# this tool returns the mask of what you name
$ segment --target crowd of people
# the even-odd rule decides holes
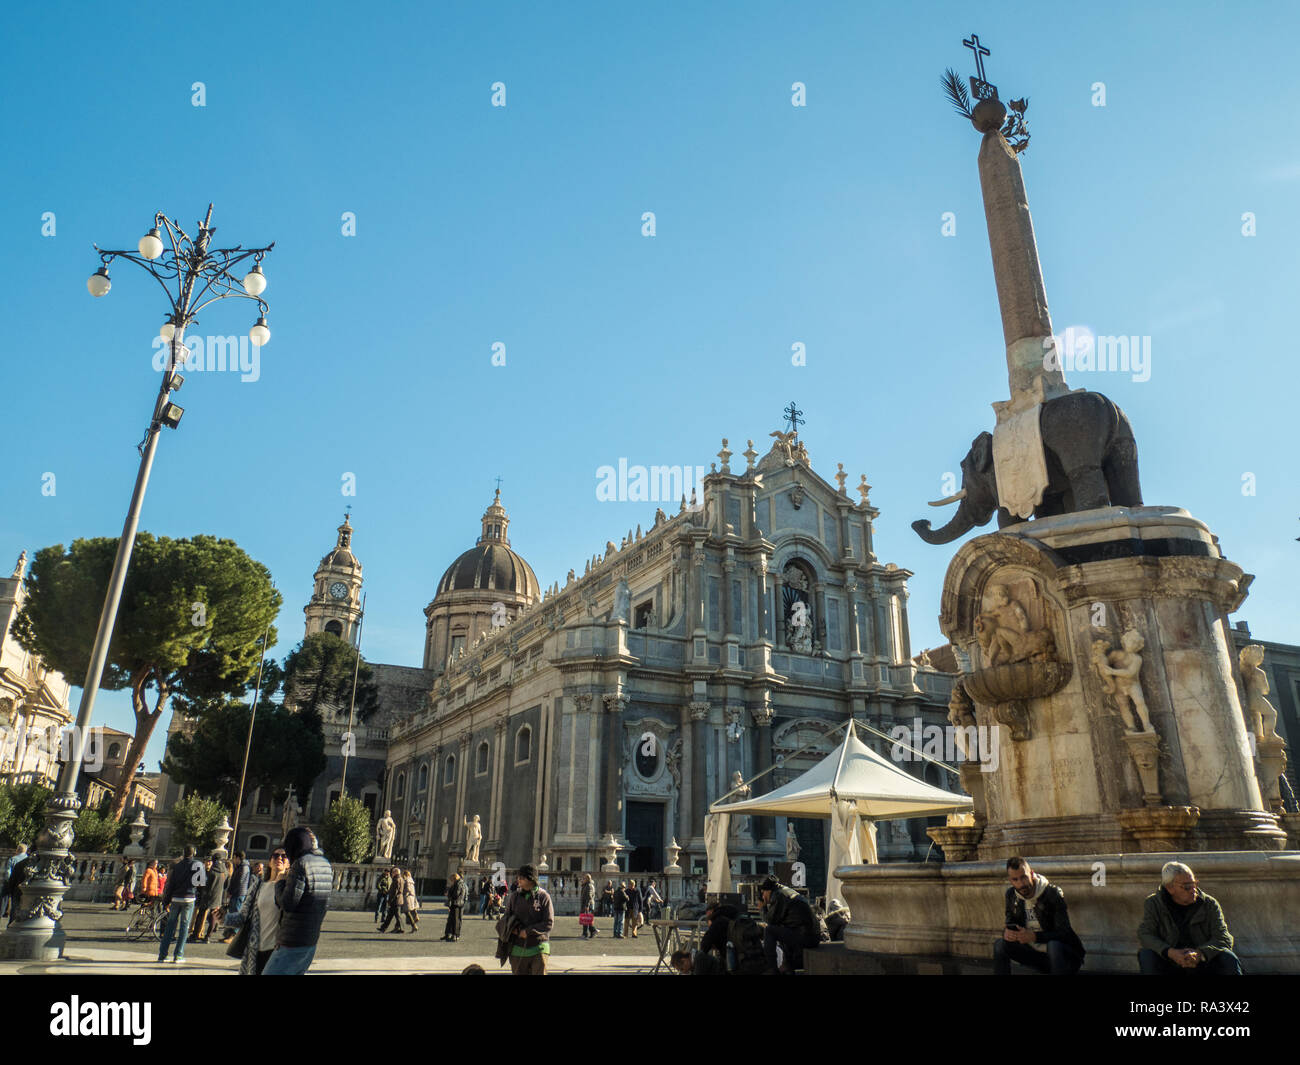
[[[169,871],[150,858],[138,878],[135,863],[125,858],[114,886],[111,908],[159,907],[164,913],[158,961],[181,964],[187,941],[207,942],[218,930],[229,955],[239,959],[241,975],[289,975],[306,973],[312,962],[330,900],[333,872],[308,827],[292,828],[267,864],[247,861],[243,852],[199,859],[191,845]],[[831,898],[823,908],[771,875],[758,886],[763,908],[757,918],[727,902],[709,901],[704,914],[705,931],[696,949],[673,952],[671,966],[681,974],[787,974],[803,969],[805,952],[842,938],[851,916],[842,900]],[[1201,890],[1190,867],[1175,861],[1163,865],[1159,890],[1146,898],[1137,931],[1139,971],[1144,974],[1241,975],[1242,968],[1220,904]],[[1087,950],[1071,925],[1063,892],[1019,855],[1006,861],[1005,924],[993,947],[993,972],[1009,975],[1013,963],[1043,974],[1072,975],[1083,967]],[[518,975],[545,975],[555,908],[533,865],[524,865],[511,885],[485,876],[471,883],[454,873],[446,887],[447,916],[442,941],[460,941],[465,907],[497,920],[497,958]],[[636,938],[645,921],[659,918],[665,903],[653,880],[607,880],[599,895],[590,873],[582,875],[579,886],[581,939],[597,937],[597,917],[613,917],[613,938]],[[419,930],[419,900],[412,871],[394,865],[377,880],[374,918],[380,933]],[[21,845],[5,866],[0,915],[16,918],[20,891],[37,854]]]
[[[321,927],[329,906],[333,875],[313,833],[303,825],[290,830],[282,845],[273,850],[268,863],[248,861],[241,850],[230,861],[218,854],[199,860],[193,845],[186,846],[181,858],[168,871],[155,859],[148,859],[138,878],[134,861],[125,858],[114,884],[112,910],[127,910],[134,904],[146,908],[158,908],[163,914],[158,963],[184,964],[187,942],[208,942],[216,933],[243,975],[296,975],[306,973],[315,955]]]
[[[598,898],[591,874],[583,874],[579,886],[580,922],[582,926],[582,938],[595,938],[599,933],[595,919],[600,916],[613,918],[612,934],[614,938],[637,938],[639,929],[648,921],[659,919],[663,912],[664,900],[653,879],[607,880]]]

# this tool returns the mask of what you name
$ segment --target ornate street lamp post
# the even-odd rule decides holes
[[[72,867],[73,824],[81,804],[75,792],[83,759],[84,745],[107,656],[136,535],[141,508],[162,426],[176,429],[184,410],[170,400],[185,380],[180,372],[190,352],[184,343],[184,330],[196,321],[196,314],[210,303],[233,296],[255,300],[260,313],[248,336],[258,347],[270,341],[266,301],[261,298],[267,282],[259,264],[275,244],[256,249],[210,247],[214,232],[211,203],[194,239],[161,212],[155,216],[154,226],[140,239],[137,251],[98,249],[102,265],[86,282],[91,296],[102,297],[112,288],[108,268],[115,259],[124,259],[144,268],[166,291],[171,309],[159,333],[170,344],[169,357],[146,434],[139,447],[141,458],[130,505],[119,543],[89,662],[68,758],[63,762],[56,792],[46,806],[46,826],[35,841],[32,871],[24,882],[15,920],[0,937],[0,958],[31,958],[51,960],[62,956],[66,937],[61,924],[61,903]],[[240,280],[232,269],[252,258],[253,268]]]

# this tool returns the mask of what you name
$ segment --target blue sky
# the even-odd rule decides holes
[[[1,472],[0,556],[119,531],[157,381],[150,362],[164,298],[141,270],[119,264],[109,297],[91,300],[84,279],[98,264],[90,245],[132,248],[159,209],[191,228],[212,200],[219,245],[277,243],[266,263],[272,334],[254,382],[230,373],[192,374],[180,398],[186,419],[162,440],[141,526],[159,535],[226,535],[270,568],[285,599],[277,658],[299,641],[312,573],[350,502],[369,600],[364,650],[371,660],[420,665],[425,607],[444,568],[473,541],[499,474],[513,542],[546,585],[653,515],[654,505],[596,501],[596,468],[607,463],[709,465],[723,438],[763,447],[791,398],[806,414],[803,436],[817,471],[869,475],[880,558],[910,568],[913,647],[938,645],[938,590],[955,547],[926,546],[910,530],[1007,391],[1003,344],[975,166],[979,136],[947,107],[937,83],[946,66],[972,72],[962,38],[978,31],[1003,98],[1028,95],[1033,140],[1023,162],[1054,326],[1153,338],[1150,380],[1110,373],[1069,377],[1118,401],[1137,431],[1146,502],[1184,506],[1219,535],[1224,554],[1258,576],[1241,613],[1259,638],[1299,644],[1300,474],[1296,466],[1294,313],[1300,225],[1300,140],[1291,74],[1299,20],[1292,6],[1084,4],[1068,11],[1018,5],[714,4],[624,5],[323,4],[189,12],[179,5],[51,5],[10,14],[0,64],[4,157],[0,173],[7,449]],[[245,334],[252,304],[229,300],[206,310],[195,332]],[[130,729],[128,699],[106,693],[96,720]],[[793,82],[805,82],[807,107],[791,106]],[[506,107],[491,107],[492,83],[506,84]],[[641,236],[644,211],[656,213],[656,236]],[[357,496],[341,496],[343,474],[356,474]],[[355,212],[356,236],[341,235],[343,212]],[[807,366],[791,365],[792,344],[806,345]],[[55,212],[55,236],[42,236],[42,213]],[[490,364],[495,342],[506,344],[506,366]]]

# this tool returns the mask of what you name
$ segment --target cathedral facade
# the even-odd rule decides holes
[[[743,469],[733,470],[726,442],[698,497],[671,516],[659,510],[645,533],[639,527],[541,593],[531,567],[508,546],[508,518],[498,496],[483,517],[480,540],[448,567],[428,608],[423,670],[432,682],[418,710],[383,716],[388,746],[381,793],[397,824],[397,848],[432,878],[445,877],[464,853],[466,821],[478,816],[482,830],[481,861],[514,867],[544,856],[553,871],[598,870],[616,848],[627,871],[661,871],[674,841],[687,874],[704,871],[704,819],[710,804],[742,785],[761,795],[807,770],[838,745],[849,716],[886,734],[894,724],[945,724],[953,675],[914,663],[907,633],[907,570],[876,559],[866,477],[852,500],[841,465],[833,486],[813,471],[802,443],[789,432],[761,459],[750,443]],[[763,873],[786,855],[784,819],[737,818],[729,848],[739,875]],[[883,830],[882,858],[921,858],[929,844],[920,822]],[[812,819],[793,823],[812,881],[823,871],[826,824]],[[956,786],[941,770],[916,763],[915,771],[937,786]],[[382,691],[393,667],[375,666]]]

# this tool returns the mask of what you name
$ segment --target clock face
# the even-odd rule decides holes
[[[347,585],[342,582],[335,582],[330,585],[329,590],[330,595],[336,599],[342,599],[346,598],[348,591]]]

